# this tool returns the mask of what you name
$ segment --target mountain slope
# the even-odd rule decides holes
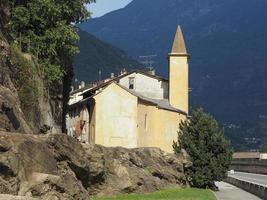
[[[99,70],[101,70],[101,78],[104,78],[108,76],[112,73],[116,74],[119,73],[122,68],[126,68],[129,70],[134,69],[138,69],[142,68],[142,65],[133,59],[127,56],[125,52],[107,43],[101,41],[95,37],[83,31],[79,30],[80,41],[78,45],[80,49],[80,53],[76,56],[74,65],[75,75],[78,79],[83,81],[90,82],[97,81],[99,77]]]
[[[248,0],[226,0],[222,1],[208,0],[154,0],[135,0],[125,8],[110,13],[100,18],[90,20],[86,23],[80,25],[81,29],[85,30],[108,42],[121,48],[134,57],[146,54],[157,54],[156,70],[166,77],[167,73],[166,56],[170,49],[177,24],[182,24],[189,51],[192,56],[190,67],[190,83],[193,90],[191,94],[192,106],[202,106],[210,112],[229,128],[227,132],[237,145],[234,145],[240,149],[245,148],[240,143],[246,143],[248,148],[257,148],[261,142],[253,142],[251,138],[260,138],[261,141],[267,138],[265,122],[267,122],[267,92],[267,59],[267,22],[267,1],[263,0],[252,1]]]

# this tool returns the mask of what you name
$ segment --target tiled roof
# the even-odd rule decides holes
[[[187,113],[186,112],[179,109],[175,108],[172,106],[170,104],[168,99],[154,99],[146,97],[140,94],[139,93],[129,89],[125,87],[118,84],[117,85],[127,91],[133,95],[137,97],[141,100],[152,104],[158,107],[159,108],[175,112],[185,115],[187,115]]]
[[[129,89],[117,83],[114,80],[105,84],[101,87],[100,88],[106,87],[111,84],[114,83],[121,88],[125,90],[131,94],[135,96],[140,100],[151,104],[161,109],[163,109],[179,113],[184,115],[188,115],[187,114],[186,112],[176,108],[170,105],[169,100],[167,99],[154,99],[146,97],[140,94],[139,93]],[[95,96],[99,94],[99,93],[96,94],[91,96],[76,103],[70,106],[70,107],[74,107],[78,105],[80,105],[88,101],[94,97]]]
[[[121,75],[117,77],[111,79],[105,82],[99,82],[99,84],[94,87],[92,87],[89,89],[83,92],[83,94],[90,92],[94,90],[97,90],[106,86],[115,81],[117,81],[121,79],[122,78],[134,73],[139,73],[150,77],[153,78],[157,79],[161,81],[166,81],[166,82],[169,80],[162,78],[164,77],[162,77],[155,75],[150,74],[150,73],[139,70],[135,70],[130,72],[129,72]]]

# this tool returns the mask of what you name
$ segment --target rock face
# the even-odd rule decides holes
[[[9,45],[3,36],[1,36],[1,30],[0,32],[0,130],[11,131],[24,132],[31,133],[32,131],[28,124],[26,123],[25,118],[22,112],[20,107],[18,94],[17,90],[14,85],[12,79],[11,58]]]
[[[48,92],[44,78],[38,71],[39,67],[38,60],[34,57],[28,54],[26,54],[20,51],[19,54],[24,58],[22,62],[27,62],[30,67],[31,73],[35,80],[35,84],[38,89],[38,98],[34,102],[35,106],[30,103],[29,108],[35,108],[30,111],[27,109],[23,110],[21,94],[23,90],[22,84],[26,88],[31,86],[25,82],[18,84],[17,82],[20,73],[18,73],[19,69],[23,68],[23,64],[14,52],[14,47],[12,48],[9,41],[13,41],[8,29],[8,24],[11,13],[8,0],[1,0],[0,5],[0,130],[14,132],[14,131],[24,133],[45,132],[45,130],[49,128],[53,132],[61,131],[61,115],[62,111],[61,98],[62,95],[58,94],[53,96]],[[26,103],[30,101],[28,97],[34,96],[32,93],[32,89],[30,89],[26,98]],[[30,112],[34,116],[30,119],[26,117]]]
[[[87,144],[83,146],[72,138],[62,134],[38,136],[30,135],[24,135],[13,133],[0,132],[0,194],[5,194],[5,196],[0,196],[0,199],[16,199],[17,196],[23,196],[27,199],[35,198],[39,199],[80,200],[86,200],[93,195],[101,196],[106,195],[113,195],[123,193],[138,193],[149,192],[168,187],[175,187],[188,184],[184,174],[184,168],[191,164],[186,154],[177,156],[163,152],[159,149],[155,148],[126,149],[118,147],[116,148],[107,148],[96,145],[91,146]]]
[[[26,119],[25,114],[22,109],[21,105],[21,101],[19,97],[19,91],[18,86],[15,85],[17,70],[20,66],[16,63],[16,59],[13,54],[9,44],[7,40],[2,36],[0,30],[0,130],[14,132],[14,131],[24,133],[36,133],[40,131],[45,126],[51,127],[52,131],[56,132],[60,131],[61,127],[60,122],[61,124],[61,101],[60,97],[54,99],[50,96],[45,93],[45,87],[43,79],[40,76],[36,75],[35,79],[39,89],[39,95],[36,101],[37,105],[35,111],[35,116],[32,120]],[[38,64],[30,55],[22,54],[26,56],[25,57],[34,68],[38,68]]]
[[[187,183],[184,173],[184,167],[189,166],[190,164],[188,157],[182,155],[178,156],[166,153],[157,148],[147,148],[127,149],[119,147],[115,148],[107,148],[96,145],[94,146],[85,146],[86,152],[89,157],[90,167],[91,171],[90,172],[91,176],[90,183],[88,190],[90,194],[101,196],[106,195],[111,195],[123,193],[139,193],[150,192],[167,187],[174,187],[178,185],[186,185]]]

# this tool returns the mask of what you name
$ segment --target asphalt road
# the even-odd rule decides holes
[[[229,171],[228,176],[238,179],[243,180],[245,180],[243,181],[254,183],[258,185],[262,185],[267,187],[267,175],[256,174],[248,173],[238,172],[230,173]]]

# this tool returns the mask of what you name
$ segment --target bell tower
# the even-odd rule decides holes
[[[189,80],[188,75],[189,77],[188,66],[189,55],[187,52],[185,43],[182,31],[180,26],[178,26],[173,44],[171,53],[168,54],[169,68],[169,101],[172,106],[185,112],[188,113],[189,95]]]

